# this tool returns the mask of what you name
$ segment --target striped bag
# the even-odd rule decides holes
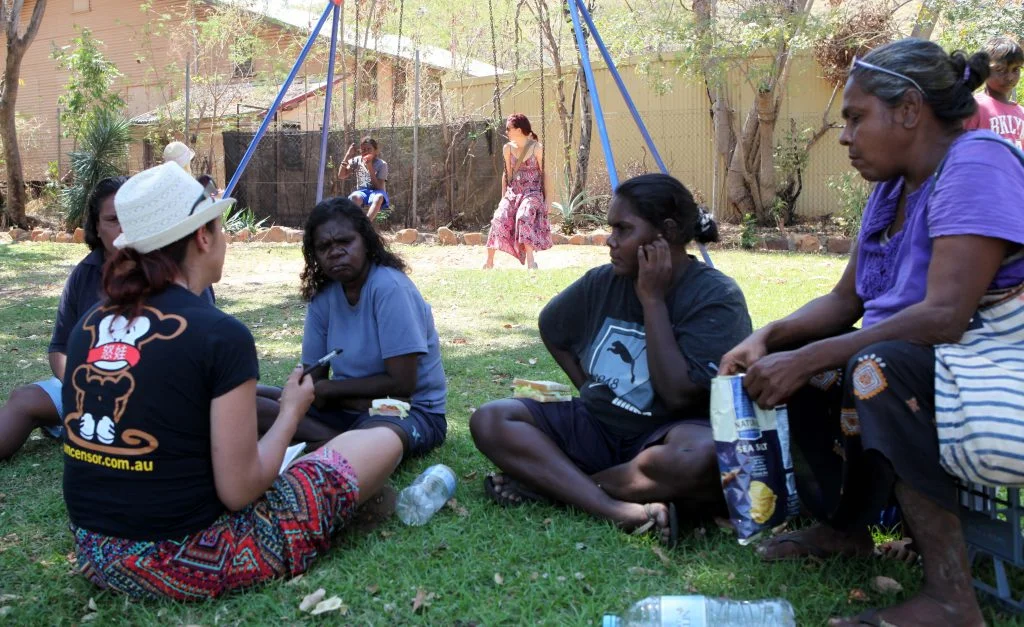
[[[1014,288],[990,292],[984,298],[959,343],[935,346],[935,405],[941,464],[948,473],[968,482],[992,486],[1024,486],[1024,283]],[[1024,153],[1008,142],[995,137],[982,135],[974,139],[1001,143],[1011,150],[1024,166]],[[1004,261],[1004,265],[1020,259],[1024,254],[1023,249]],[[942,170],[943,162],[936,171],[936,181]]]
[[[965,481],[992,486],[1024,486],[1024,284],[1016,288],[987,294],[960,343],[935,346],[935,403],[941,462],[947,472]]]

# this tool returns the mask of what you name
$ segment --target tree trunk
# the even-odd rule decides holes
[[[0,22],[4,23],[6,35],[6,61],[4,71],[4,81],[0,95],[0,137],[2,137],[8,188],[6,212],[10,220],[16,225],[26,226],[25,211],[27,200],[25,182],[17,136],[15,110],[20,78],[21,63],[25,53],[35,37],[41,23],[47,0],[37,0],[25,33],[19,36],[20,16],[24,0],[14,0],[7,11],[0,7]]]
[[[757,113],[758,123],[760,162],[758,177],[759,204],[763,212],[769,209],[772,203],[776,190],[774,159],[774,132],[777,112],[776,111],[774,94],[770,91],[762,91],[757,94],[755,105]]]
[[[576,171],[572,181],[572,189],[569,198],[574,198],[585,191],[587,181],[593,129],[593,122],[592,103],[590,97],[590,92],[583,74],[579,72],[577,78],[580,90],[580,138],[577,150],[577,162]]]
[[[912,32],[911,37],[929,40],[940,15],[940,9],[938,0],[923,0],[916,17]]]

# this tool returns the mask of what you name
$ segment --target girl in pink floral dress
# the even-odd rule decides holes
[[[495,251],[499,249],[510,254],[531,269],[537,269],[533,251],[549,249],[552,245],[546,200],[549,196],[543,169],[543,149],[532,129],[528,119],[523,113],[516,113],[508,117],[505,130],[510,141],[503,146],[504,170],[502,182],[502,199],[493,217],[487,243],[488,251],[484,270],[493,267]]]

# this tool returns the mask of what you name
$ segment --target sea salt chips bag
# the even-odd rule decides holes
[[[753,541],[763,532],[777,527],[798,514],[799,504],[790,450],[788,415],[785,405],[766,411],[753,404],[743,387],[743,375],[717,377],[712,380],[710,414],[723,490],[732,522],[737,532],[740,545],[745,545]]]

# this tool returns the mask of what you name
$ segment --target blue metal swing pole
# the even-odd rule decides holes
[[[612,75],[629,110],[656,162],[662,173],[668,174],[668,171],[629,93],[601,37],[583,0],[575,0],[579,10],[608,68]]]
[[[612,190],[618,186],[618,179],[617,172],[606,126],[604,116],[595,82],[587,45],[583,34],[576,2],[572,0],[567,0],[573,24],[576,39],[580,53],[585,76],[594,109],[595,119],[597,123]]]
[[[266,131],[275,113],[283,100],[284,96],[313,45],[327,19],[334,7],[333,2],[329,2],[318,22],[311,32],[309,38],[270,108],[241,160],[237,169],[223,192],[223,197],[230,197],[240,178],[252,157],[259,143]]]
[[[325,106],[321,138],[319,169],[316,192],[316,204],[320,203],[323,197],[323,190],[330,124],[335,68],[335,60],[337,47],[338,32],[341,4],[334,4],[330,52],[326,87]]]
[[[571,8],[574,3],[587,25],[604,60],[615,81],[626,104],[657,164],[662,173],[668,174],[668,171],[627,89],[616,66],[601,37],[583,0],[568,0]],[[698,243],[699,250],[705,263],[711,267],[715,267],[704,244]]]

